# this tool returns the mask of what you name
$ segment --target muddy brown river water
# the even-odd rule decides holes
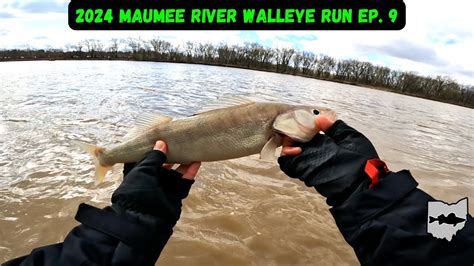
[[[97,61],[46,61],[42,62],[14,62],[0,63],[0,262],[28,253],[35,247],[61,241],[76,223],[73,219],[79,203],[84,202],[97,206],[107,206],[113,191],[121,181],[121,166],[116,166],[106,182],[96,188],[93,178],[93,166],[89,156],[71,145],[70,139],[78,139],[107,146],[119,142],[141,112],[157,112],[177,117],[191,115],[207,102],[223,94],[251,94],[263,99],[297,103],[321,105],[335,109],[342,119],[368,136],[391,170],[410,169],[423,189],[436,198],[451,202],[467,196],[470,202],[469,213],[474,214],[474,111],[467,108],[360,87],[285,75],[229,68],[179,64]],[[175,232],[161,255],[158,265],[357,265],[356,257],[337,229],[323,197],[296,180],[286,177],[275,163],[258,161],[257,155],[229,161],[204,163],[189,197],[184,202],[182,217],[175,228]]]

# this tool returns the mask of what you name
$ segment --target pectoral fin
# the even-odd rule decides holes
[[[276,134],[264,145],[264,146],[260,154],[260,159],[267,161],[274,161],[275,159],[275,151],[282,143],[282,139],[280,135]]]

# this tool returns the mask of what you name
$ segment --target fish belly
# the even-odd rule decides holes
[[[263,124],[257,125],[250,125],[218,130],[210,128],[197,128],[200,130],[191,130],[181,134],[164,138],[168,145],[168,150],[167,161],[171,163],[187,163],[195,161],[217,161],[237,158],[259,153],[265,144],[271,136],[272,132],[269,123]]]

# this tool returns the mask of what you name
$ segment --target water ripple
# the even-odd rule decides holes
[[[93,180],[93,166],[88,156],[71,145],[70,140],[77,139],[106,146],[120,142],[140,113],[160,113],[177,117],[194,114],[205,104],[227,94],[253,95],[253,98],[328,107],[337,111],[340,117],[369,137],[392,169],[412,169],[423,188],[440,199],[453,200],[466,196],[473,197],[474,113],[471,109],[375,90],[306,78],[240,69],[194,65],[139,62],[114,62],[56,61],[52,62],[16,62],[0,63],[0,236],[0,261],[27,253],[34,247],[60,241],[74,224],[73,217],[79,203],[87,201],[99,206],[108,205],[110,196],[121,180],[121,166],[116,166],[104,184],[96,187]],[[184,205],[182,218],[160,261],[163,265],[236,264],[244,265],[281,264],[311,264],[324,258],[338,265],[357,265],[356,258],[339,233],[322,197],[296,180],[287,178],[275,164],[257,161],[257,155],[236,160],[204,164],[197,181]]]

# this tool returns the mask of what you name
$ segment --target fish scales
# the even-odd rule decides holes
[[[325,108],[316,108],[309,106],[290,105],[281,103],[258,103],[246,101],[243,104],[204,112],[185,118],[172,121],[170,117],[158,116],[144,116],[147,125],[139,131],[135,130],[133,135],[121,144],[111,148],[107,149],[85,143],[73,141],[80,147],[89,153],[93,159],[96,167],[96,182],[100,183],[114,164],[119,163],[136,162],[142,159],[147,152],[151,150],[157,140],[163,140],[168,144],[167,162],[185,164],[196,161],[217,161],[237,158],[259,153],[262,159],[273,160],[275,155],[275,149],[280,146],[282,140],[280,134],[286,135],[296,141],[305,142],[311,140],[318,131],[314,118],[321,113],[336,119],[336,115],[332,110]]]
[[[166,142],[168,146],[167,163],[188,163],[194,161],[211,161],[231,159],[259,153],[272,134],[271,126],[274,119],[278,114],[291,109],[291,105],[266,103],[256,103],[247,105],[215,110],[187,118],[177,120],[151,128],[142,134],[128,141],[102,153],[99,159],[103,165],[112,165],[116,163],[133,162],[140,160],[147,151],[151,150],[156,140],[160,139]]]

